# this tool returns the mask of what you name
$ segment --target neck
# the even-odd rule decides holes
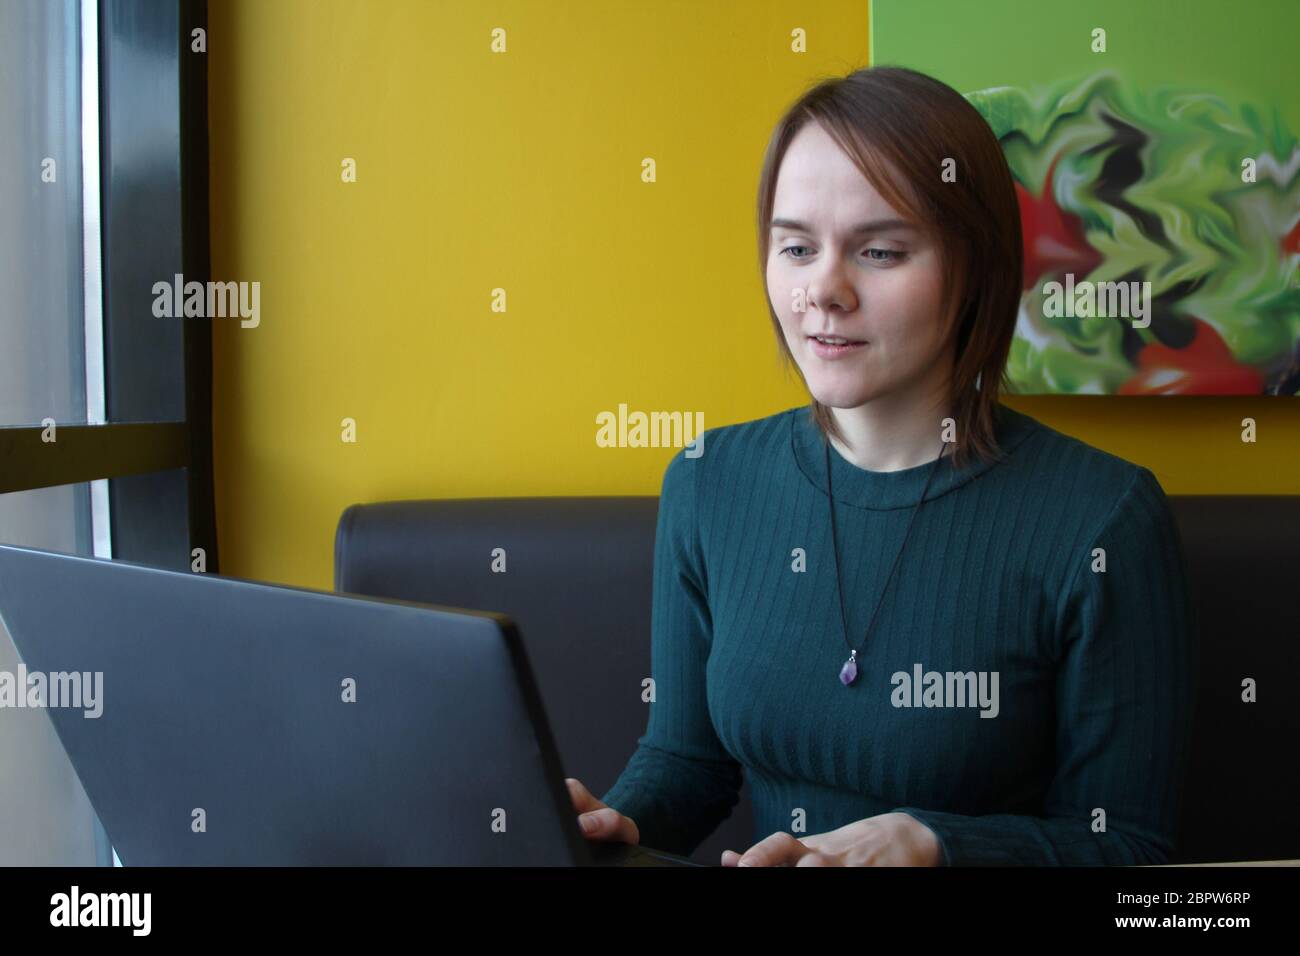
[[[833,446],[846,460],[862,469],[878,472],[893,472],[933,462],[945,447],[942,442],[942,420],[952,414],[945,393],[920,402],[903,396],[885,395],[852,409],[829,409],[848,443],[832,439]]]

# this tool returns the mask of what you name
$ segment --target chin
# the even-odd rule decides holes
[[[825,406],[840,409],[850,409],[858,407],[869,401],[874,397],[874,393],[860,389],[851,391],[843,388],[818,388],[814,387],[809,389],[811,395],[816,401]]]

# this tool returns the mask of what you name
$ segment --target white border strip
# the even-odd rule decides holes
[[[102,233],[101,228],[98,27],[98,0],[81,0],[80,12],[83,271],[83,305],[86,417],[88,426],[106,424],[106,401],[104,367],[102,277]],[[91,524],[94,557],[112,558],[108,478],[90,481]],[[113,867],[123,866],[115,850],[110,845]]]
[[[80,11],[83,264],[83,297],[86,420],[88,425],[103,425],[106,421],[103,327],[101,218],[98,29],[98,0],[81,0]],[[90,482],[93,553],[96,557],[112,557],[108,486],[108,478]]]

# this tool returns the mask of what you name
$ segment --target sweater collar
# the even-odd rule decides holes
[[[831,445],[830,456],[835,502],[871,510],[887,510],[915,507],[933,466],[933,461],[914,467],[890,472],[876,472],[863,469],[849,462]],[[790,410],[792,448],[798,466],[810,483],[824,494],[826,489],[824,440],[813,418],[811,404]],[[1041,425],[1037,420],[999,403],[994,410],[995,433],[1002,456],[1007,456]],[[954,468],[946,454],[928,487],[925,500],[931,501],[968,482],[1000,462],[973,458],[961,469]]]

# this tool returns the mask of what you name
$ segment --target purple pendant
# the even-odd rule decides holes
[[[847,686],[853,683],[857,676],[857,667],[855,661],[855,653],[844,664],[839,674],[839,678],[842,684]]]

